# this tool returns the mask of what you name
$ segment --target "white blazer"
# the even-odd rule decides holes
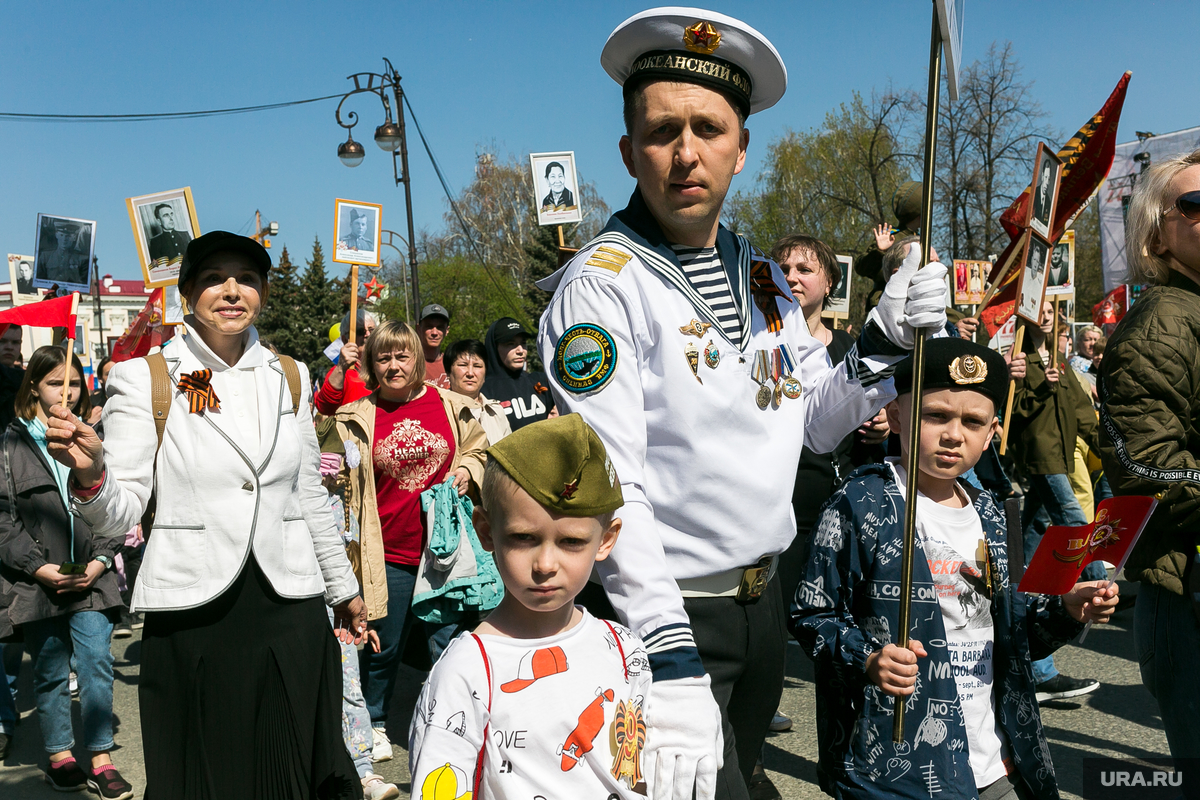
[[[117,364],[110,373],[103,416],[106,476],[101,490],[89,501],[74,500],[74,506],[96,535],[122,536],[140,521],[154,485],[157,511],[130,606],[136,611],[177,610],[203,605],[230,587],[252,554],[278,595],[291,599],[322,595],[330,606],[358,594],[358,584],[340,539],[318,471],[319,449],[310,409],[311,387],[305,365],[298,364],[302,382],[301,406],[293,415],[291,394],[277,358],[259,344],[253,328],[243,358],[232,368],[219,359],[191,329],[162,348],[173,383],[192,371],[211,368],[220,410],[191,414],[187,396],[176,388],[155,466],[156,431],[153,418],[149,367],[142,358]],[[244,432],[258,427],[258,442],[246,443]],[[257,426],[246,422],[245,415],[257,413]],[[252,398],[238,387],[257,389]]]

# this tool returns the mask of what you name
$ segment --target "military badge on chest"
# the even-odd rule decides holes
[[[795,368],[794,359],[786,346],[779,346],[770,350],[759,350],[755,353],[751,377],[759,386],[755,396],[757,405],[764,410],[771,406],[778,408],[782,405],[784,399],[798,399],[802,392],[802,385],[792,374]]]

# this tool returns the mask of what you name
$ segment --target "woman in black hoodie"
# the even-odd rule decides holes
[[[499,403],[505,409],[511,429],[515,431],[531,423],[557,415],[546,373],[526,371],[527,344],[531,336],[516,319],[505,317],[494,322],[489,328],[485,338],[486,362],[486,376],[482,391],[488,398]]]

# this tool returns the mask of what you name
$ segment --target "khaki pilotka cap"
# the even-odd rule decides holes
[[[499,464],[513,480],[542,506],[565,516],[580,517],[597,516],[615,511],[623,505],[623,497],[615,471],[597,434],[576,412],[526,425],[487,449],[488,456]]]

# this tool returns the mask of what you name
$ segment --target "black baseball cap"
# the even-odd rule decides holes
[[[184,286],[196,273],[203,262],[208,258],[218,252],[233,252],[246,256],[260,272],[264,278],[268,277],[272,264],[269,253],[257,240],[225,231],[218,230],[209,232],[191,240],[188,244],[182,259],[178,282],[180,287]]]
[[[528,340],[532,336],[526,331],[518,321],[512,318],[506,317],[498,320],[494,323],[495,327],[495,334],[494,339],[497,344],[503,344],[513,340],[519,336],[525,336]]]
[[[445,318],[449,321],[450,316],[447,310],[441,304],[430,304],[423,307],[421,311],[420,322],[431,316],[441,316]]]

